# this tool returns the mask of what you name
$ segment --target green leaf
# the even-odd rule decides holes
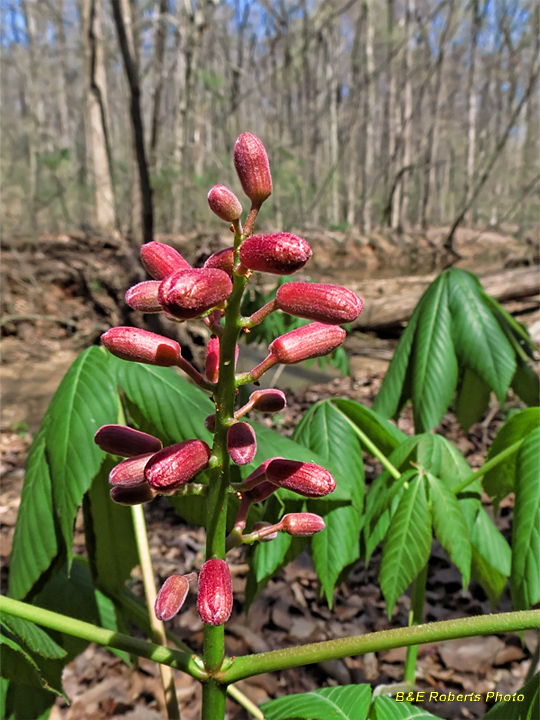
[[[467,532],[467,527],[458,501],[454,493],[439,479],[428,473],[427,477],[430,490],[430,500],[434,531],[438,540],[462,575],[464,588],[468,585],[470,577],[472,551]]]
[[[334,405],[348,417],[368,438],[383,454],[387,456],[401,443],[407,439],[407,435],[397,428],[393,423],[389,422],[386,418],[374,411],[352,400],[338,398],[327,401]],[[369,453],[371,452],[368,448],[362,445],[363,449]],[[361,445],[363,440],[359,438]]]
[[[468,533],[472,548],[472,563],[471,574],[472,578],[478,581],[488,596],[493,607],[498,603],[510,572],[511,560],[511,552],[510,547],[489,516],[481,505],[471,520],[469,514],[465,512],[465,516],[468,521]]]
[[[501,427],[490,448],[486,457],[486,462],[494,458],[500,453],[528,435],[531,430],[539,426],[540,420],[540,408],[532,406],[515,414]],[[485,491],[493,499],[496,507],[514,488],[516,461],[518,449],[517,450],[484,475],[482,483]]]
[[[93,480],[84,505],[84,516],[86,543],[92,574],[96,585],[108,592],[117,592],[130,576],[132,570],[139,561],[131,511],[129,507],[121,506],[111,500],[108,479],[109,474],[116,462],[108,455],[100,471]]]
[[[512,559],[510,584],[513,602],[516,609],[527,609],[540,600],[540,560],[538,550],[540,546],[540,429],[536,428],[530,432],[519,449],[516,463],[514,513],[512,536]]]
[[[15,635],[23,641],[30,651],[39,655],[44,658],[53,659],[58,659],[66,656],[66,651],[56,643],[50,635],[44,630],[32,622],[4,613],[0,613],[0,617],[3,624]]]
[[[410,384],[412,376],[411,369],[411,358],[416,329],[422,309],[420,300],[413,313],[401,337],[385,375],[380,389],[373,404],[373,410],[384,418],[396,418],[404,405],[410,397]]]
[[[514,694],[516,697],[522,695],[525,697],[520,701],[515,701],[497,702],[488,712],[482,720],[536,720],[540,715],[540,674],[536,673],[523,687]]]
[[[508,389],[516,368],[514,351],[484,298],[485,294],[477,277],[464,270],[453,268],[447,272],[450,311],[452,316],[452,334],[459,363],[471,369],[493,389],[502,404],[505,400]]]
[[[393,517],[385,539],[380,574],[381,589],[385,597],[389,618],[398,598],[416,577],[428,560],[432,540],[431,521],[427,502],[423,475],[418,475],[411,480],[401,496],[398,507]]]
[[[351,685],[347,686],[330,687],[310,692],[290,695],[262,704],[261,709],[266,720],[295,720],[301,718],[309,720],[366,720],[371,698],[371,689],[369,685]]]
[[[372,711],[369,716],[369,720],[413,720],[420,717],[423,720],[427,718],[433,718],[436,720],[435,716],[419,707],[410,703],[403,701],[397,701],[396,699],[382,696],[377,696],[374,700]]]
[[[55,526],[55,514],[53,510],[52,487],[50,472],[45,453],[46,448],[45,421],[30,447],[27,462],[27,467],[13,541],[9,580],[9,595],[19,600],[25,597],[39,578],[49,567],[58,554],[59,546]]]
[[[137,407],[140,415],[136,417],[130,412],[137,426],[156,435],[163,441],[164,446],[195,438],[210,442],[211,436],[204,426],[204,419],[216,410],[206,393],[181,377],[173,368],[159,367],[120,360],[111,356],[110,360],[120,386],[124,392],[129,402],[130,411]]]
[[[456,386],[458,367],[451,334],[451,327],[446,280],[447,276],[443,273],[430,286],[422,298],[422,310],[417,324],[413,358],[412,399],[415,430],[419,432],[430,430],[438,424],[450,404]]]
[[[517,356],[517,367],[512,382],[511,386],[515,393],[529,406],[535,406],[539,404],[540,400],[540,378],[529,362]]]
[[[3,677],[18,685],[30,686],[44,689],[64,697],[61,680],[63,663],[57,659],[38,659],[29,650],[25,643],[4,628],[0,632],[0,641],[2,660],[0,670]]]
[[[52,707],[56,701],[56,695],[51,692],[30,686],[2,680],[2,686],[0,686],[0,691],[4,697],[5,707],[1,717],[6,720],[47,720],[50,715]]]
[[[462,377],[455,404],[455,411],[458,421],[466,434],[472,426],[479,421],[489,406],[490,396],[491,392],[489,386],[477,375],[469,368],[465,368]]]

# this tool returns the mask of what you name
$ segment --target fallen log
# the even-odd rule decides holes
[[[410,317],[421,296],[436,275],[408,278],[405,292],[392,292],[392,287],[395,291],[400,286],[394,281],[376,281],[376,288],[379,293],[379,297],[369,297],[358,287],[358,294],[364,298],[364,310],[353,325],[354,329],[375,331],[398,326],[406,322]],[[540,277],[539,266],[532,266],[506,270],[484,276],[479,278],[486,292],[500,302],[529,298],[539,294],[540,290]],[[415,289],[408,289],[413,285]]]

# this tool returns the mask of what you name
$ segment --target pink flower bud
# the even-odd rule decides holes
[[[163,311],[158,301],[158,294],[160,282],[156,280],[140,282],[132,287],[126,292],[125,299],[126,303],[136,310],[149,314],[156,314]]]
[[[234,251],[232,247],[230,248],[226,248],[210,255],[204,263],[204,268],[209,268],[220,269],[227,273],[231,278],[233,274],[234,262]]]
[[[167,312],[178,319],[184,320],[194,318],[227,299],[232,291],[232,281],[223,270],[206,268],[178,272],[163,280],[160,286],[158,298],[160,303]]]
[[[214,413],[207,416],[204,421],[205,426],[208,431],[213,434],[215,433],[216,418],[215,413]]]
[[[181,356],[180,351],[180,346],[176,341],[148,331],[136,328],[119,326],[112,328],[101,336],[102,344],[114,355],[122,359],[161,366],[173,366],[177,364]]]
[[[114,485],[127,487],[137,485],[145,481],[145,468],[148,462],[155,453],[147,453],[142,455],[130,458],[121,462],[112,469],[109,475],[109,482]]]
[[[244,241],[240,247],[239,256],[242,264],[251,270],[281,275],[290,275],[303,267],[312,254],[311,246],[305,240],[292,234],[283,232],[272,234],[251,236]]]
[[[315,322],[289,332],[277,338],[270,344],[269,349],[271,355],[276,358],[279,363],[286,364],[293,364],[328,354],[337,348],[344,340],[347,332],[341,327]]]
[[[128,457],[132,457],[147,453],[153,453],[162,449],[162,442],[157,438],[148,434],[123,425],[112,424],[102,426],[97,432],[94,437],[94,442],[104,451],[113,455]]]
[[[253,532],[257,532],[261,530],[264,530],[268,528],[273,527],[271,523],[263,521],[253,523]],[[261,542],[268,542],[277,538],[278,533],[279,532],[275,531],[260,538]]]
[[[150,275],[157,280],[163,279],[180,270],[188,270],[192,269],[190,264],[182,257],[182,255],[169,245],[155,241],[151,241],[142,246],[140,254],[142,262],[145,268]]]
[[[220,345],[219,338],[213,337],[208,341],[206,356],[206,366],[205,370],[207,378],[211,382],[217,382],[219,378]],[[238,358],[239,352],[238,343],[235,348],[235,365]]]
[[[354,321],[362,311],[363,303],[354,293],[343,287],[326,284],[299,282],[291,282],[283,285],[277,290],[276,301],[277,308],[294,316],[322,322],[327,324],[338,325]]]
[[[274,413],[282,411],[286,406],[286,396],[282,391],[275,389],[265,389],[255,391],[250,395],[249,402],[252,406],[253,410],[264,413]]]
[[[236,196],[230,189],[223,185],[215,185],[208,194],[208,202],[211,209],[219,218],[229,223],[239,219],[242,212],[242,206],[239,200]]]
[[[206,624],[215,626],[222,625],[227,621],[231,614],[233,605],[232,581],[230,571],[226,561],[219,559],[210,559],[205,562],[201,568],[198,581],[198,587],[197,610],[202,621]]]
[[[145,477],[148,483],[158,491],[165,492],[175,489],[188,483],[194,476],[207,467],[211,452],[209,446],[201,440],[188,440],[168,447],[155,454],[147,464],[145,470]]]
[[[291,535],[296,536],[310,536],[325,529],[325,522],[321,517],[315,514],[306,512],[300,513],[290,513],[285,515],[280,522],[281,529]]]
[[[336,486],[333,476],[324,468],[315,464],[278,458],[271,461],[266,469],[266,476],[267,480],[278,487],[290,490],[306,497],[321,497],[333,492]]]
[[[255,207],[259,207],[272,193],[272,181],[267,153],[262,142],[258,137],[246,132],[240,135],[236,141],[234,151],[234,162],[236,170],[244,191]]]
[[[117,486],[113,487],[110,493],[111,499],[116,503],[129,506],[139,505],[151,501],[156,495],[156,491],[145,482],[132,486]]]
[[[157,619],[161,621],[166,621],[170,620],[179,612],[185,601],[189,588],[189,582],[183,575],[172,575],[166,579],[157,595],[154,608]]]
[[[236,465],[246,465],[251,463],[256,454],[257,446],[255,433],[252,427],[246,422],[237,422],[228,429],[227,438],[227,449],[231,458]]]

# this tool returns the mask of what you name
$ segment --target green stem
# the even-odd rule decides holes
[[[460,483],[452,489],[454,494],[457,495],[475,481],[505,460],[511,455],[517,452],[524,439],[520,439],[504,450],[499,453],[494,457],[483,465],[480,469],[471,474]]]
[[[146,599],[154,641],[166,648],[167,642],[165,628],[162,622],[155,615],[154,608],[156,597],[156,586],[148,540],[143,505],[136,505],[131,508],[142,576]],[[161,663],[159,667],[167,716],[169,720],[180,720],[180,712],[174,682],[172,669]]]
[[[459,638],[540,628],[540,610],[530,610],[482,616],[476,616],[389,630],[327,641],[263,653],[234,658],[216,677],[225,683],[233,683],[245,678],[268,672],[272,672],[313,663],[402,647]]]
[[[411,599],[411,607],[409,619],[409,626],[417,626],[421,624],[423,616],[428,565],[427,562],[424,567],[412,584]],[[404,669],[404,682],[414,687],[415,679],[416,663],[418,652],[418,645],[412,645],[408,647]]]
[[[401,477],[401,473],[390,462],[382,452],[357,425],[353,422],[338,408],[334,404],[334,408],[351,427],[364,446],[383,466],[395,479],[399,479]]]
[[[255,704],[234,685],[230,685],[227,689],[228,694],[251,714],[258,720],[265,720],[263,713]]]
[[[13,615],[45,627],[111,648],[119,650],[160,663],[185,672],[201,681],[207,680],[207,673],[202,669],[200,658],[177,650],[168,648],[121,633],[93,625],[89,623],[35,606],[4,596],[0,596],[0,611]]]

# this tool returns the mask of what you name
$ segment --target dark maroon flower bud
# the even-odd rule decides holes
[[[219,357],[220,347],[219,338],[213,336],[209,341],[207,346],[205,371],[207,379],[211,382],[217,382],[219,375]]]
[[[286,364],[293,364],[328,354],[337,348],[344,340],[346,336],[346,331],[338,326],[315,322],[293,330],[277,338],[270,344],[269,349],[271,355],[276,358],[279,363]]]
[[[147,482],[144,482],[137,485],[131,486],[117,486],[113,487],[110,493],[111,499],[115,502],[123,505],[132,506],[142,504],[151,501],[157,494],[155,490],[149,486]]]
[[[250,490],[242,494],[250,503],[257,503],[262,502],[265,500],[277,490],[277,486],[268,481],[262,481],[251,490]]]
[[[148,434],[123,425],[111,424],[102,426],[97,432],[94,437],[94,442],[104,451],[113,455],[128,457],[132,457],[143,454],[156,452],[162,449],[162,442],[157,438]]]
[[[234,251],[232,247],[214,253],[208,257],[204,264],[204,268],[209,268],[220,269],[227,273],[231,278],[233,274],[234,262]]]
[[[207,430],[213,434],[215,433],[216,418],[215,413],[212,413],[205,418],[204,423]]]
[[[262,142],[258,137],[246,132],[240,135],[236,141],[234,151],[234,162],[236,170],[244,191],[255,207],[259,207],[272,193],[272,181],[267,153]]]
[[[170,620],[179,612],[185,601],[189,588],[189,582],[183,575],[172,575],[165,581],[157,595],[154,608],[157,619],[161,621],[166,621]]]
[[[251,236],[244,241],[240,247],[239,256],[242,264],[251,270],[281,275],[290,275],[303,267],[312,254],[311,246],[305,240],[292,234],[283,232],[272,234]]]
[[[325,522],[321,517],[313,513],[305,512],[301,513],[290,513],[285,515],[280,522],[281,530],[286,532],[291,535],[296,536],[310,536],[325,529]]]
[[[263,531],[271,527],[275,527],[271,523],[263,521],[253,523],[253,532],[257,532],[263,530]],[[278,533],[277,530],[269,534],[267,534],[259,539],[263,542],[268,542],[277,538]]]
[[[228,428],[227,439],[227,449],[231,458],[236,465],[246,465],[252,462],[257,450],[257,446],[255,432],[251,426],[246,422],[237,422]]]
[[[216,626],[223,625],[230,617],[233,605],[232,579],[228,565],[223,559],[210,559],[205,562],[201,568],[198,581],[198,588],[197,609],[202,621],[206,624]]]
[[[153,280],[139,283],[132,287],[126,292],[125,299],[126,303],[136,310],[149,314],[156,314],[163,311],[158,301],[158,293],[161,281]]]
[[[151,241],[142,246],[140,254],[142,262],[145,268],[150,275],[157,280],[161,280],[178,271],[192,269],[190,264],[183,258],[181,254],[169,245],[155,241]]]
[[[163,280],[160,286],[158,298],[161,305],[168,313],[178,319],[184,320],[197,317],[227,299],[232,291],[232,282],[228,275],[222,270],[209,268],[200,268],[176,273]]]
[[[232,223],[240,218],[242,211],[242,206],[239,200],[236,196],[230,189],[223,185],[215,185],[208,194],[208,202],[211,209],[219,218],[229,223]]]
[[[266,470],[268,466],[273,460],[278,459],[275,457],[269,459],[265,461],[253,471],[250,474],[244,481],[243,486],[244,490],[250,490],[260,483],[262,483],[266,478]]]
[[[343,287],[327,284],[299,282],[290,282],[283,285],[277,290],[276,301],[277,308],[294,316],[322,322],[327,324],[338,325],[354,321],[362,311],[363,303],[354,293]]]
[[[336,486],[335,480],[329,471],[313,463],[278,458],[271,461],[266,469],[266,479],[273,484],[281,488],[287,489],[307,497],[321,497],[333,492]]]
[[[155,453],[147,453],[142,455],[126,459],[114,467],[109,474],[109,482],[116,486],[135,486],[145,481],[145,468],[148,462]]]
[[[275,389],[264,389],[255,391],[250,395],[249,402],[251,405],[253,410],[264,413],[274,413],[282,411],[286,406],[286,396],[282,391]]]
[[[207,467],[211,452],[209,446],[201,440],[188,440],[165,448],[153,456],[146,466],[145,471],[145,478],[152,487],[161,492],[175,489],[189,482],[194,476]]]
[[[112,328],[101,336],[102,344],[114,355],[122,359],[161,366],[173,366],[177,364],[181,356],[180,346],[176,341],[148,331],[136,328],[119,326]]]

